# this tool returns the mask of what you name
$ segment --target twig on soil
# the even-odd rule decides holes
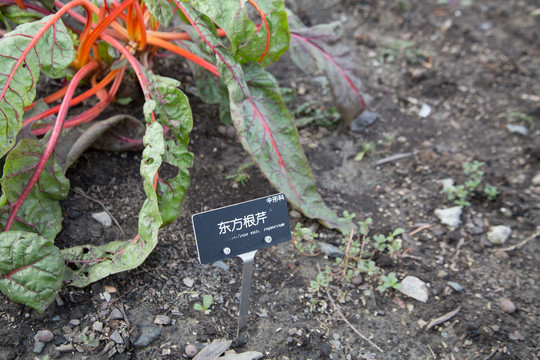
[[[498,351],[500,350],[496,349],[484,360],[490,360],[494,355],[498,353]]]
[[[415,155],[419,152],[416,150],[412,152],[402,153],[400,153],[392,155],[376,161],[374,165],[381,165],[386,163],[395,161],[403,159]]]
[[[426,229],[430,228],[434,226],[433,224],[423,224],[423,225],[416,229],[412,231],[408,234],[406,234],[410,237]]]
[[[437,325],[438,325],[447,321],[454,317],[460,310],[462,306],[458,306],[457,308],[438,318],[432,319],[428,324],[426,328],[426,331]]]
[[[119,224],[117,220],[115,218],[101,201],[94,198],[86,194],[85,192],[78,188],[73,188],[69,190],[71,190],[87,199],[95,202],[98,203],[111,218],[119,229],[122,234],[122,236],[126,236],[122,228]]]
[[[335,302],[329,291],[327,289],[327,295],[331,302],[334,308],[338,313],[342,319],[354,332],[367,342],[378,350],[383,353],[384,352],[379,346],[374,343],[369,339],[358,331],[347,319],[343,314]]]
[[[505,248],[500,249],[496,249],[493,251],[504,251],[504,252],[508,251],[512,251],[518,248],[520,248],[532,240],[540,236],[540,231],[533,234],[519,243]]]

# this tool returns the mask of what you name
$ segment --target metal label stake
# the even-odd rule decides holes
[[[242,284],[237,339],[238,345],[244,344],[250,303],[250,293],[254,258],[257,250],[288,241],[292,239],[288,214],[288,210],[285,196],[281,193],[193,215],[192,219],[199,260],[203,265],[239,255],[243,262]]]
[[[241,294],[239,316],[238,328],[237,333],[237,342],[239,346],[243,345],[246,341],[245,334],[245,330],[247,326],[248,317],[250,305],[250,299],[251,285],[253,270],[254,258],[257,250],[244,254],[239,255],[243,262],[242,282],[241,289]]]

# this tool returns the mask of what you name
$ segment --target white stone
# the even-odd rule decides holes
[[[448,178],[440,180],[440,182],[442,186],[442,191],[453,191],[455,188],[454,184],[454,180],[451,178]]]
[[[497,225],[499,226],[491,226],[487,234],[487,237],[490,242],[495,245],[500,245],[504,244],[510,235],[512,231],[510,227],[502,225]]]
[[[526,136],[527,134],[528,136],[528,130],[525,126],[521,125],[512,124],[508,123],[506,126],[507,130],[511,133],[515,133]]]
[[[192,287],[194,284],[194,280],[190,278],[185,278],[184,277],[183,282],[187,287]]]
[[[412,276],[407,276],[402,280],[401,285],[399,289],[400,292],[414,299],[425,303],[428,299],[429,295],[428,296],[428,291],[426,283],[416,277]]]
[[[429,116],[431,112],[431,106],[425,103],[423,103],[420,110],[418,114],[420,117],[425,118]]]
[[[112,224],[112,220],[110,216],[107,212],[103,211],[101,212],[91,214],[92,218],[105,227],[110,227]]]
[[[540,173],[537,173],[532,179],[532,184],[535,185],[540,185]]]
[[[455,207],[443,209],[436,209],[434,213],[440,220],[444,224],[454,228],[458,226],[461,222],[460,217],[462,213],[462,208],[456,205]]]

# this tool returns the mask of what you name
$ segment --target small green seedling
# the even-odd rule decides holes
[[[310,283],[309,290],[313,292],[317,292],[328,287],[330,283],[333,279],[331,272],[330,266],[326,266],[325,270],[318,273],[315,280],[311,280]]]
[[[379,274],[379,270],[376,265],[375,261],[362,259],[358,264],[358,269],[363,272],[365,272],[370,276],[377,275]]]
[[[340,115],[336,109],[332,107],[326,107],[319,102],[309,101],[298,106],[292,113],[295,123],[298,128],[301,128],[311,124],[318,126],[330,128],[336,124],[340,119]]]
[[[99,340],[95,338],[95,334],[91,332],[89,336],[85,335],[87,334],[83,334],[82,333],[81,338],[82,341],[89,350],[96,349],[99,344]]]
[[[210,295],[204,295],[203,297],[202,306],[200,303],[196,303],[194,304],[194,308],[195,310],[203,312],[205,314],[210,314],[211,311],[210,308],[213,302],[213,297]]]
[[[489,201],[494,201],[500,193],[496,186],[487,186],[484,188],[484,192],[487,196]]]
[[[249,180],[249,174],[245,170],[254,164],[250,162],[240,165],[238,168],[236,174],[228,175],[225,178],[226,180],[230,180],[234,179],[234,181],[243,185]]]
[[[378,234],[373,236],[374,243],[374,247],[379,251],[384,252],[382,251],[388,250],[391,255],[401,250],[401,240],[397,236],[401,235],[405,230],[401,228],[397,228],[391,233],[386,236],[382,234]]]
[[[292,233],[293,239],[293,243],[295,247],[301,254],[306,255],[313,255],[317,254],[317,250],[318,246],[315,240],[318,236],[318,234],[314,232],[309,228],[303,227],[301,223],[297,223]]]
[[[360,161],[365,157],[373,153],[375,149],[376,146],[374,142],[366,141],[365,140],[362,144],[362,151],[358,153],[355,157],[355,161]]]
[[[397,278],[394,272],[389,273],[387,277],[386,275],[381,275],[381,279],[382,283],[377,289],[378,291],[382,293],[386,291],[389,288],[399,289],[401,286],[401,284]]]

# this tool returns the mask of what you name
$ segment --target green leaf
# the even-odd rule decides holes
[[[345,233],[350,231],[351,221],[338,217],[336,213],[328,208],[319,194],[310,168],[302,148],[296,128],[280,96],[276,80],[261,67],[255,64],[250,64],[245,69],[245,80],[249,87],[250,95],[247,99],[238,103],[231,100],[231,112],[234,124],[237,130],[244,149],[251,155],[264,174],[275,187],[286,194],[288,200],[308,217],[317,219],[327,227],[338,229]]]
[[[14,23],[17,24],[22,24],[37,20],[41,18],[42,16],[33,12],[19,8],[17,5],[7,6],[2,8],[1,11],[2,15],[3,15]]]
[[[188,169],[193,164],[193,154],[188,151],[189,137],[193,124],[191,109],[187,97],[179,88],[180,81],[146,72],[146,76],[150,85],[150,95],[157,105],[155,109],[156,120],[165,127],[169,127],[174,139],[166,141],[163,161],[177,169],[177,173],[174,177],[167,179],[161,176],[157,186],[157,192],[163,225],[167,225],[177,219],[185,203],[186,191],[190,184],[190,177]]]
[[[281,55],[287,50],[289,42],[289,35],[287,19],[283,0],[261,0],[255,2],[265,15],[266,23],[261,23],[260,29],[250,20],[246,7],[246,0],[225,0],[219,1],[191,0],[190,4],[199,12],[209,17],[216,25],[225,30],[231,45],[230,52],[236,61],[242,64],[249,62],[258,61],[264,56],[260,63],[263,67],[278,60]],[[267,23],[270,35],[270,42],[267,49],[267,39],[268,33],[266,26]]]
[[[0,289],[5,296],[16,302],[21,303],[34,309],[41,313],[53,302],[62,284],[64,269],[64,260],[58,248],[46,239],[34,233],[19,231],[0,232]]]
[[[165,149],[165,144],[163,136],[163,128],[157,121],[147,127],[143,141],[145,148],[141,162],[141,175],[143,179],[143,187],[147,197],[139,213],[139,224],[138,228],[139,234],[132,241],[116,241],[101,246],[85,245],[62,250],[65,260],[70,264],[66,279],[70,285],[82,287],[99,280],[111,274],[132,269],[140,265],[145,260],[155,247],[158,241],[158,231],[162,224],[157,195],[154,189],[154,178],[161,164]]]
[[[59,21],[48,29],[39,39],[34,47],[30,48],[31,41],[35,36],[49,21],[53,14],[38,21],[18,26],[15,30],[4,35],[0,42],[0,66],[2,70],[0,76],[0,131],[0,158],[13,146],[22,124],[23,108],[30,105],[35,98],[37,81],[41,71],[48,76],[54,78],[62,76],[64,71],[71,63],[74,58],[73,43],[63,23]],[[17,60],[22,57],[23,53],[26,49],[30,50],[20,65],[16,66]]]
[[[203,300],[203,308],[208,309],[209,309],[212,304],[213,300],[213,297],[210,295],[204,295]]]
[[[290,47],[289,52],[294,63],[307,74],[313,74],[318,71],[323,71],[327,78],[331,87],[338,110],[347,122],[351,122],[364,110],[366,106],[363,94],[363,85],[359,75],[359,66],[350,50],[343,42],[343,25],[339,22],[319,25],[309,28],[305,27],[295,15],[289,12],[289,23],[291,34]]]
[[[196,303],[195,302],[194,307],[195,310],[203,312],[204,311],[203,307],[200,303]]]
[[[159,23],[165,27],[168,26],[173,16],[173,11],[171,6],[168,1],[164,0],[145,0],[144,3],[148,8],[151,14],[157,19]]]
[[[67,198],[69,188],[69,181],[64,175],[62,168],[51,155],[41,175],[38,182],[31,190],[18,212],[16,219],[11,226],[11,230],[21,230],[38,233],[45,238],[52,242],[61,229],[62,211],[58,201]],[[35,167],[39,161],[48,141],[48,136],[40,140],[28,139],[21,139],[16,147],[8,154],[4,166],[3,175],[0,181],[3,193],[0,199],[0,223],[4,228],[10,215],[10,209],[18,200],[34,173]]]

